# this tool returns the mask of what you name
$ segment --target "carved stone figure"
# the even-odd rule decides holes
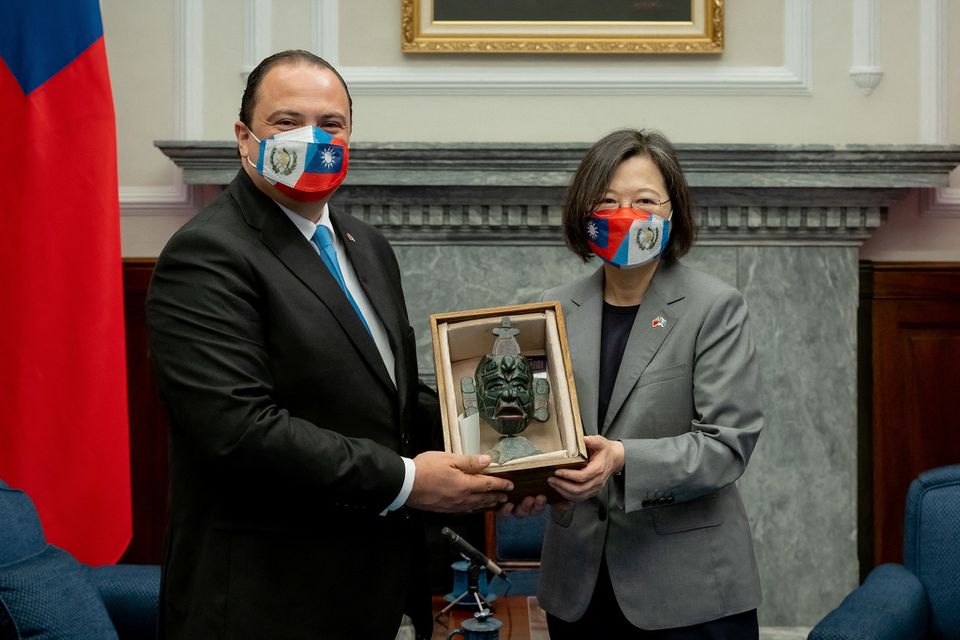
[[[549,419],[548,403],[549,382],[542,378],[535,378],[528,359],[522,354],[516,340],[519,330],[512,327],[509,317],[503,317],[499,327],[491,331],[496,337],[491,353],[483,356],[477,366],[474,378],[463,377],[460,382],[465,416],[475,412],[501,435],[493,449],[489,452],[494,461],[501,463],[542,452],[521,434],[533,418],[543,423]]]

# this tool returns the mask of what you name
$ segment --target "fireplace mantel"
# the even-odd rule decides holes
[[[860,245],[882,222],[890,205],[902,198],[906,189],[947,186],[950,171],[960,163],[960,146],[921,145],[871,146],[684,144],[677,147],[697,205],[695,215],[701,245]],[[397,244],[558,244],[563,191],[589,145],[582,143],[437,143],[359,143],[351,145],[350,173],[334,202],[354,215],[379,227],[391,241]],[[184,181],[196,185],[225,185],[233,178],[239,167],[235,141],[159,141],[155,144],[184,171]]]
[[[678,154],[691,186],[730,188],[907,188],[948,186],[950,171],[960,164],[960,145],[835,145],[677,144]],[[583,143],[358,143],[351,144],[349,185],[408,186],[564,187],[590,144]],[[235,141],[156,141],[155,145],[184,171],[184,180],[189,184],[227,184],[237,172],[238,160]]]

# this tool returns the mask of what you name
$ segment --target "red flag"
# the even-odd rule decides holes
[[[49,542],[72,552],[79,560],[97,565],[117,561],[129,542],[132,531],[115,121],[98,0],[5,0],[0,7],[0,113],[4,125],[0,135],[0,474],[0,479],[29,493],[36,504]]]

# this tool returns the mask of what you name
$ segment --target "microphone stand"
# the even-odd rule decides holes
[[[467,573],[467,590],[459,595],[442,609],[438,615],[446,613],[463,599],[471,594],[476,603],[480,614],[489,617],[490,613],[489,603],[486,600],[480,593],[479,586],[479,575],[484,566],[475,559],[464,554],[460,555],[469,562]]]
[[[477,638],[498,638],[498,631],[502,625],[501,621],[493,617],[489,601],[479,592],[480,572],[486,568],[502,577],[510,584],[502,569],[460,537],[445,526],[440,532],[452,540],[461,549],[461,556],[469,562],[467,574],[467,589],[439,612],[437,618],[446,613],[468,595],[472,597],[479,610],[472,618],[465,620],[462,624],[462,629],[455,630],[451,635],[459,634]]]

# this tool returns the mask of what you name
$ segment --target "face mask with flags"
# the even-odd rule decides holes
[[[248,162],[272,185],[289,197],[304,202],[321,200],[330,196],[344,180],[348,169],[348,146],[345,141],[317,127],[306,126],[274,135],[262,141],[250,132],[259,145],[259,156],[255,165],[247,158]]]
[[[622,268],[633,268],[647,264],[660,256],[668,243],[670,226],[669,218],[664,218],[649,212],[627,208],[620,208],[613,210],[596,211],[589,216],[586,223],[588,245],[592,251],[606,263]]]

